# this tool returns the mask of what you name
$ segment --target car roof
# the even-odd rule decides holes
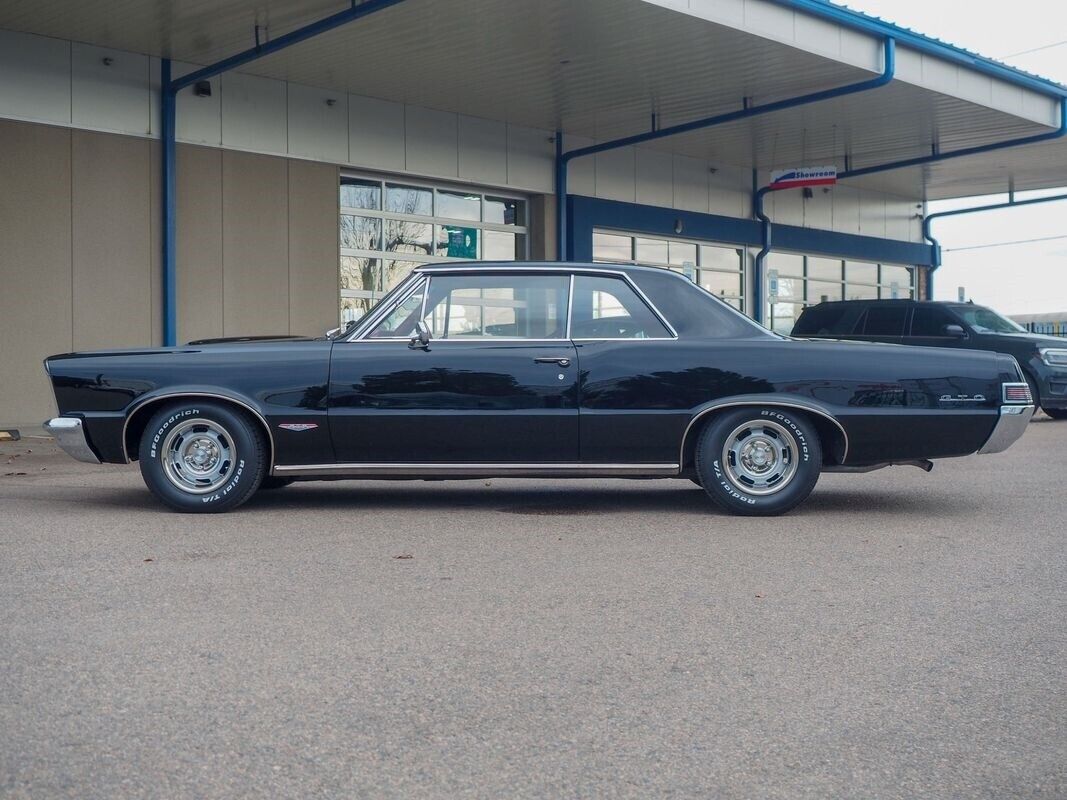
[[[611,272],[635,275],[648,274],[669,274],[685,278],[680,273],[660,267],[651,267],[626,264],[582,262],[532,261],[479,261],[461,262],[453,261],[417,266],[414,271],[425,274],[448,272],[540,271],[561,273],[582,272]]]

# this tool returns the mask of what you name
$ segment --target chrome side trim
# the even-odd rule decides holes
[[[299,476],[384,478],[403,477],[415,478],[438,477],[671,477],[680,474],[680,464],[642,464],[520,463],[340,463],[311,465],[278,465],[271,470],[271,475],[284,477]]]
[[[1000,453],[1011,447],[1024,433],[1036,409],[1035,406],[1005,405],[1000,408],[1000,416],[988,440],[978,452],[979,455]]]
[[[178,391],[150,396],[139,401],[127,412],[122,429],[121,440],[126,462],[131,464],[132,460],[126,446],[126,434],[129,423],[133,416],[145,406],[161,400],[185,397],[201,397],[221,400],[237,404],[253,414],[263,427],[268,437],[270,448],[270,456],[272,464],[276,454],[275,443],[270,426],[265,417],[256,409],[243,400],[225,394],[197,391]]]
[[[841,460],[843,465],[847,461],[850,445],[847,433],[839,421],[827,411],[811,404],[787,400],[781,400],[774,397],[762,397],[757,395],[743,398],[734,398],[715,403],[704,408],[693,417],[684,431],[681,444],[679,463],[684,464],[685,448],[690,432],[697,422],[708,414],[725,408],[753,406],[771,406],[791,408],[816,414],[833,423],[841,433],[844,441],[844,449]]]
[[[80,418],[58,417],[48,421],[43,425],[44,429],[68,455],[79,461],[95,464],[101,464],[100,460],[88,444],[85,434],[83,422]]]

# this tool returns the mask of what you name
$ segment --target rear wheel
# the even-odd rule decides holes
[[[190,401],[167,404],[149,420],[139,446],[140,469],[146,485],[159,500],[172,509],[182,512],[212,513],[232,510],[248,500],[260,485],[267,470],[268,452],[265,437],[255,422],[242,412],[213,401],[197,402]]]
[[[725,413],[709,423],[700,436],[696,450],[696,467],[702,484],[711,499],[730,513],[749,516],[778,515],[792,510],[809,496],[818,480],[822,462],[821,446],[815,429],[803,414],[772,408],[752,407]]]

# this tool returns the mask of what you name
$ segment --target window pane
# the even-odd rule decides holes
[[[878,283],[878,268],[876,264],[864,262],[847,261],[845,265],[846,273],[846,279],[851,282]]]
[[[342,178],[340,188],[340,206],[345,207],[378,210],[381,206],[381,184],[377,181],[369,181],[350,178]]]
[[[697,247],[695,243],[681,242],[670,242],[668,250],[669,252],[669,264],[680,266],[688,262],[695,266],[697,258]]]
[[[440,217],[476,221],[481,220],[481,196],[477,194],[443,191],[438,190],[436,215]]]
[[[786,253],[771,252],[767,257],[767,262],[768,268],[778,270],[780,275],[790,276],[803,277],[803,256],[794,254]]]
[[[912,283],[912,270],[907,267],[891,265],[883,265],[881,281],[884,285],[898,284],[901,290],[905,290],[911,287]]]
[[[915,307],[912,318],[911,335],[925,337],[939,337],[946,336],[945,327],[954,324],[959,325],[958,321],[941,308],[920,305]]]
[[[778,282],[778,290],[777,301],[796,301],[800,302],[804,301],[803,290],[804,281],[802,279],[784,278],[780,278]]]
[[[368,338],[409,338],[414,332],[422,307],[424,282],[417,291],[390,313],[368,334]]]
[[[668,242],[660,240],[641,238],[635,238],[635,256],[637,261],[646,264],[664,264],[668,263]]]
[[[504,198],[486,197],[484,205],[485,221],[493,223],[522,226],[526,226],[526,202],[519,200]]]
[[[704,268],[710,268],[731,270],[740,270],[742,265],[740,250],[732,248],[715,247],[702,245],[700,249],[700,266]]]
[[[383,279],[383,290],[387,291],[392,289],[407,277],[416,266],[420,265],[416,262],[394,260],[387,260],[384,262]]]
[[[632,237],[604,233],[594,232],[593,239],[593,257],[595,261],[618,262],[628,262],[632,260]]]
[[[878,288],[875,286],[851,285],[846,285],[846,299],[852,300],[861,299],[878,299]]]
[[[455,258],[475,259],[479,257],[478,249],[479,237],[481,232],[478,228],[451,226],[438,226],[437,231],[437,236],[435,248],[436,255],[444,257]]]
[[[426,321],[434,338],[479,338],[484,337],[550,339],[563,339],[566,332],[566,306],[570,279],[564,275],[518,276],[443,276],[432,279]]]
[[[431,250],[432,224],[393,220],[386,220],[386,227],[385,250],[390,252],[415,253],[429,255]]]
[[[807,261],[808,273],[808,277],[817,278],[832,281],[840,281],[842,278],[842,261],[838,259],[832,259],[816,257],[808,257]]]
[[[428,216],[433,213],[433,193],[430,189],[409,186],[386,184],[386,210],[390,212]]]
[[[381,288],[381,279],[380,262],[376,259],[357,257],[342,256],[340,260],[340,288],[344,291],[355,291],[378,292]]]
[[[802,305],[798,303],[781,303],[777,302],[770,305],[769,322],[769,327],[774,331],[781,334],[789,335],[796,321],[803,309]]]
[[[483,231],[483,256],[484,260],[503,261],[511,261],[525,258],[526,252],[525,235],[494,231]]]
[[[835,283],[820,281],[807,281],[807,302],[812,303],[843,299],[843,288],[840,282]]]
[[[340,220],[340,229],[341,247],[348,249],[381,250],[381,219],[341,215]]]
[[[571,331],[571,336],[575,339],[664,338],[668,338],[671,334],[624,280],[613,278],[582,276],[575,276]]]
[[[340,301],[340,321],[344,324],[355,321],[363,317],[373,306],[378,301],[368,297],[342,297]]]
[[[905,319],[908,309],[904,304],[897,306],[873,306],[868,309],[864,327],[864,336],[895,337],[903,335]]]
[[[698,272],[699,284],[712,293],[719,296],[741,296],[741,273],[736,273],[717,272],[703,269]]]

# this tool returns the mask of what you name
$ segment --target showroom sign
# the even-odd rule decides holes
[[[821,167],[802,167],[775,171],[771,173],[770,189],[782,189],[834,185],[837,181],[837,166],[823,166]]]

